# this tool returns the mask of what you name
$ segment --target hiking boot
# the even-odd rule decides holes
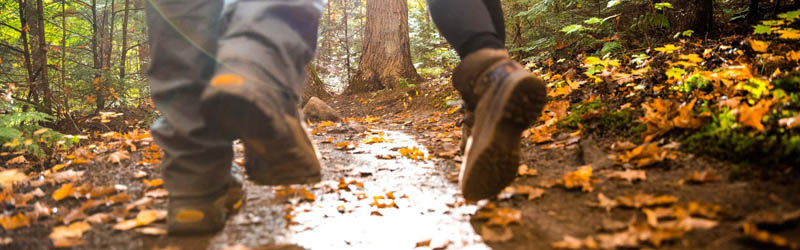
[[[465,159],[462,164],[459,180],[463,195],[467,201],[475,201],[495,196],[514,180],[521,157],[520,142],[522,132],[534,123],[540,115],[546,102],[546,89],[543,81],[534,76],[521,65],[511,59],[505,50],[485,49],[475,52],[464,59],[454,72],[453,80],[454,86],[461,93],[468,112],[474,111],[474,119],[465,119],[466,130],[471,130],[465,146]],[[475,123],[469,125],[470,120]]]
[[[169,197],[168,203],[167,230],[169,234],[203,234],[216,232],[223,229],[228,215],[238,210],[244,202],[244,195],[242,183],[232,178],[232,180],[227,187],[214,194],[202,197],[184,198],[179,198]]]
[[[276,84],[251,80],[258,78],[245,76],[222,68],[212,79],[202,97],[201,112],[207,121],[229,139],[241,138],[246,150],[245,168],[248,178],[258,184],[268,185],[307,184],[321,181],[319,154],[311,140],[307,130],[303,123],[301,113],[296,107],[297,99],[296,94],[284,90]]]

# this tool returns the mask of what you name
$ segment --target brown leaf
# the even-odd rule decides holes
[[[67,197],[72,195],[74,191],[73,185],[72,183],[68,183],[63,185],[57,190],[52,194],[52,198],[57,201],[59,201]]]
[[[768,211],[763,211],[755,213],[747,217],[746,221],[753,224],[762,225],[779,226],[787,223],[796,221],[800,220],[800,210],[796,210],[794,211],[781,213]]]
[[[702,172],[695,171],[690,175],[687,178],[687,180],[693,183],[702,183],[719,181],[723,178],[713,170],[706,170]]]
[[[482,225],[480,234],[484,242],[505,242],[513,238],[513,233],[510,228],[506,227],[490,227],[487,225]]]
[[[759,131],[763,131],[764,127],[761,121],[764,115],[768,112],[770,107],[772,104],[772,100],[760,100],[755,106],[751,107],[747,104],[743,104],[739,107],[738,112],[739,113],[738,120],[741,124],[754,128]]]
[[[653,206],[665,205],[672,204],[678,201],[677,197],[667,195],[655,196],[648,194],[643,194],[639,193],[634,195],[625,195],[619,196],[615,199],[619,204],[627,207],[638,208]]]
[[[585,192],[592,192],[593,188],[591,184],[592,169],[592,165],[585,165],[580,167],[575,171],[567,173],[562,177],[564,187],[569,189],[579,187]]]
[[[678,113],[680,114],[672,120],[674,126],[680,128],[694,129],[699,128],[703,125],[703,121],[695,116],[693,112],[693,108],[696,102],[697,98],[695,98],[687,104],[681,106]]]
[[[82,244],[81,238],[84,232],[92,228],[86,221],[82,221],[73,223],[68,226],[60,226],[54,227],[49,237],[52,240],[55,247],[70,247]]]
[[[525,185],[515,186],[515,194],[523,195],[527,195],[528,200],[533,200],[537,198],[542,196],[544,194],[545,190],[541,188],[536,188],[529,186]]]
[[[6,230],[13,230],[22,227],[26,227],[30,225],[30,218],[29,218],[25,215],[21,213],[19,213],[13,216],[8,216],[4,215],[0,216],[0,225]]]
[[[112,227],[113,229],[126,231],[139,226],[149,225],[153,222],[164,219],[167,215],[166,211],[160,210],[144,210],[140,211],[135,219],[127,220],[120,222]]]
[[[778,247],[796,249],[800,248],[800,243],[790,241],[786,238],[782,236],[772,234],[767,231],[758,230],[757,226],[749,223],[743,223],[742,226],[744,236],[753,240],[763,243],[772,245]]]
[[[108,162],[111,163],[121,163],[121,161],[126,159],[130,159],[130,156],[128,151],[126,150],[121,150],[110,154],[107,159]]]
[[[649,143],[651,144],[642,145],[637,147],[630,151],[628,151],[623,154],[618,156],[615,161],[616,164],[622,165],[626,163],[630,163],[638,167],[643,167],[647,166],[663,161],[668,155],[670,152],[661,148],[655,143]]]
[[[166,189],[160,188],[158,189],[152,190],[145,192],[145,196],[147,197],[156,198],[163,198],[167,197],[168,193]]]
[[[608,178],[620,180],[624,180],[630,183],[637,180],[646,180],[646,172],[642,170],[627,170],[623,171],[613,171],[609,173],[606,175]]]
[[[11,187],[15,184],[23,182],[28,180],[28,177],[23,173],[17,169],[8,169],[10,170],[5,170],[1,172],[0,173],[0,186],[1,186],[6,189]]]
[[[164,235],[168,232],[165,229],[156,227],[145,227],[143,228],[137,228],[135,231],[142,234],[151,235]]]
[[[608,198],[602,193],[598,193],[598,202],[596,203],[588,203],[589,206],[605,208],[608,212],[609,211],[613,208],[619,206],[619,204],[616,200]]]
[[[20,155],[16,157],[11,159],[12,160],[8,160],[5,164],[7,166],[15,164],[24,164],[28,162],[24,156],[22,155]]]
[[[523,164],[518,167],[518,172],[517,172],[519,176],[536,176],[538,173],[539,172],[535,169],[529,169],[529,167],[527,165]]]

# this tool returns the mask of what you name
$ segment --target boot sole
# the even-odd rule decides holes
[[[220,130],[228,138],[240,138],[244,142],[248,155],[245,166],[248,178],[259,185],[274,185],[307,184],[321,181],[321,175],[317,173],[309,175],[295,176],[287,176],[277,175],[267,170],[255,170],[259,168],[268,168],[271,162],[259,159],[259,156],[267,155],[271,153],[267,145],[274,145],[275,128],[270,127],[273,123],[273,116],[259,109],[255,103],[235,93],[234,89],[211,87],[203,97],[203,106],[201,110],[207,121]],[[294,138],[296,145],[310,144],[317,155],[313,156],[319,159],[319,154],[310,139],[306,138]],[[286,122],[287,126],[294,131],[303,130],[301,122],[295,125],[291,122]],[[299,141],[304,139],[309,141]]]
[[[513,181],[516,175],[520,160],[520,139],[522,132],[540,116],[546,100],[546,90],[543,82],[526,71],[518,71],[509,76],[504,83],[491,88],[479,102],[476,111],[475,125],[471,135],[467,142],[465,160],[462,165],[459,177],[461,187],[464,198],[468,201],[474,201],[494,197]]]

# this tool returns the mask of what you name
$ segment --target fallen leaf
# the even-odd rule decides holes
[[[82,221],[73,223],[68,226],[60,226],[54,227],[49,237],[52,240],[55,247],[70,247],[82,244],[81,238],[84,232],[92,228],[86,221]]]
[[[666,158],[669,153],[668,151],[661,148],[655,143],[649,143],[651,144],[642,145],[637,147],[630,151],[628,151],[623,154],[618,156],[615,161],[616,164],[623,165],[626,163],[630,163],[637,167],[643,167],[651,165],[662,161]]]
[[[5,164],[7,166],[15,164],[24,164],[28,162],[24,156],[23,155],[19,155],[19,156],[13,158],[7,161]]]
[[[758,230],[757,226],[749,223],[743,223],[742,226],[744,236],[753,240],[778,247],[796,249],[800,248],[800,244],[790,241],[786,238],[782,236],[772,234],[767,231]]]
[[[678,198],[673,196],[668,195],[654,196],[654,195],[638,193],[634,195],[625,195],[619,196],[615,199],[620,205],[628,207],[637,208],[672,204],[678,201]]]
[[[158,189],[156,189],[145,192],[145,196],[147,197],[156,198],[163,198],[167,197],[168,193],[166,189],[160,188]]]
[[[52,198],[57,201],[59,201],[67,197],[72,195],[74,191],[73,185],[72,183],[68,183],[63,185],[57,190],[52,194]]]
[[[515,186],[514,189],[515,190],[514,194],[525,195],[527,195],[528,200],[533,200],[537,198],[542,196],[544,194],[545,190],[541,188],[536,188],[529,186],[525,185],[521,185],[519,186]]]
[[[126,231],[137,227],[151,224],[153,222],[164,219],[167,215],[166,211],[160,210],[143,210],[138,213],[135,219],[125,220],[114,225],[112,229]]]
[[[163,180],[161,179],[156,179],[150,180],[142,179],[143,183],[148,187],[157,187],[162,185],[163,184]]]
[[[30,225],[30,218],[29,218],[25,215],[21,213],[19,213],[13,216],[8,216],[4,215],[0,216],[0,225],[6,230],[13,230],[22,227],[26,227]]]
[[[800,220],[800,210],[795,210],[795,211],[779,213],[780,212],[763,211],[752,214],[747,217],[746,221],[757,225],[774,226],[778,226],[783,225],[787,223],[796,221]]]
[[[25,181],[28,180],[28,177],[17,169],[8,169],[10,170],[5,170],[1,172],[0,173],[0,186],[1,186],[5,189],[11,188],[14,184],[20,183]]]
[[[701,172],[695,171],[690,175],[687,178],[688,181],[694,183],[699,183],[714,182],[719,181],[723,178],[713,170],[706,170]]]
[[[143,228],[139,228],[135,229],[135,231],[142,234],[151,235],[164,235],[168,232],[166,230],[162,228],[152,227],[145,227]]]
[[[519,176],[536,176],[538,173],[539,172],[535,169],[529,169],[529,167],[525,164],[523,164],[518,167],[518,172],[517,172]]]
[[[753,39],[750,39],[748,40],[752,49],[756,52],[767,52],[767,47],[768,49],[769,43],[767,42],[761,41]]]
[[[123,160],[130,159],[130,156],[128,151],[126,150],[122,150],[109,154],[107,161],[110,163],[116,163],[121,164],[122,159]]]
[[[564,187],[569,189],[579,187],[585,192],[592,192],[593,188],[591,184],[592,169],[592,165],[585,165],[578,168],[578,170],[564,174],[562,178]]]
[[[480,234],[484,242],[505,242],[513,238],[513,233],[510,228],[506,227],[490,227],[487,225],[482,225]]]
[[[623,171],[613,171],[609,173],[606,175],[608,178],[620,180],[624,180],[630,183],[637,180],[646,180],[646,172],[641,170],[627,170]]]
[[[738,112],[739,112],[738,121],[744,125],[754,128],[759,131],[763,131],[764,127],[761,121],[764,115],[768,112],[771,105],[772,105],[772,101],[768,100],[763,100],[758,102],[755,106],[751,107],[747,104],[743,104],[739,107]]]
[[[335,144],[336,149],[341,150],[351,150],[355,149],[357,145],[353,143],[348,141],[343,141],[345,142],[339,142]]]

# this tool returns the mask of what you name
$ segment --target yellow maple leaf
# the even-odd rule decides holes
[[[655,48],[656,51],[663,52],[667,54],[671,54],[672,53],[675,51],[679,50],[682,48],[679,46],[675,46],[672,44],[667,44],[663,47]]]

